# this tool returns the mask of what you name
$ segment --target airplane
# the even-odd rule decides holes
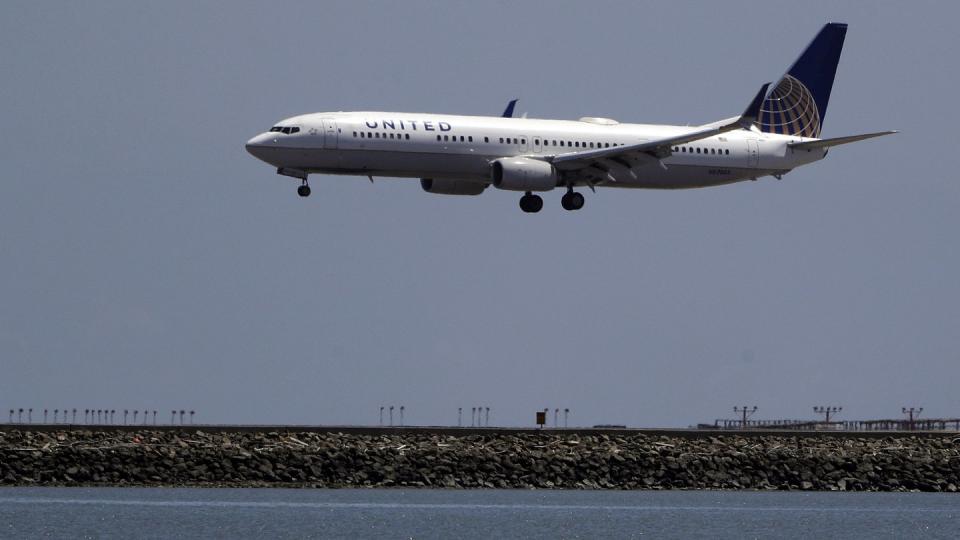
[[[287,118],[245,143],[249,154],[275,167],[277,174],[301,180],[297,194],[306,198],[311,192],[307,177],[313,173],[381,177],[419,178],[422,189],[431,194],[479,195],[489,187],[523,193],[518,204],[523,212],[536,213],[544,207],[540,193],[565,188],[560,204],[568,211],[584,207],[584,196],[576,188],[609,188],[685,189],[715,186],[772,176],[778,179],[797,167],[823,159],[831,147],[895,133],[887,131],[824,139],[819,138],[848,25],[828,22],[776,84],[764,84],[740,116],[696,127],[621,123],[610,118],[584,117],[576,121],[514,118],[514,99],[500,117],[366,111],[313,113]]]

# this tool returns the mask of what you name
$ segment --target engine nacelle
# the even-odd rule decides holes
[[[454,195],[480,195],[487,187],[487,183],[463,180],[451,179],[436,179],[424,178],[420,180],[422,189],[428,193]]]
[[[534,159],[520,157],[500,158],[493,162],[491,173],[493,185],[500,189],[516,191],[550,191],[557,186],[559,176],[555,168],[549,163]]]

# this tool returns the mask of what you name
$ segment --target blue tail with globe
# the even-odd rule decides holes
[[[760,130],[764,132],[819,139],[847,28],[847,24],[828,22],[768,95],[759,112],[756,124]]]

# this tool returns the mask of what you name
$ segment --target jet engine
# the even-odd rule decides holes
[[[455,179],[438,179],[424,178],[420,180],[422,189],[428,193],[454,195],[480,195],[487,187],[487,183]]]
[[[493,186],[500,189],[516,191],[550,191],[556,187],[559,179],[556,169],[549,163],[539,160],[521,157],[500,158],[493,162],[491,173]]]

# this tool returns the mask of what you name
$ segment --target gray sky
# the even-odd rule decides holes
[[[758,417],[810,418],[812,405],[844,405],[843,418],[898,417],[901,406],[924,406],[924,416],[960,416],[960,307],[956,154],[957,10],[955,3],[803,4],[774,2],[424,3],[88,3],[4,2],[0,7],[0,119],[0,407],[197,409],[199,420],[213,422],[376,423],[379,404],[406,405],[408,424],[453,424],[457,407],[490,406],[494,424],[529,425],[535,409],[570,407],[572,423],[682,426],[732,415],[732,405],[759,405]],[[313,176],[311,199],[296,197],[296,180],[280,177],[243,150],[245,140],[287,115],[328,110],[387,110],[496,115],[513,96],[532,118],[607,116],[630,122],[697,124],[739,114],[761,83],[777,79],[827,20],[851,24],[823,132],[827,137],[898,128],[902,134],[834,149],[826,160],[775,179],[693,191],[599,190],[579,213],[560,209],[560,192],[547,194],[543,213],[520,213],[516,193],[490,190],[478,198],[424,194],[415,180]]]

